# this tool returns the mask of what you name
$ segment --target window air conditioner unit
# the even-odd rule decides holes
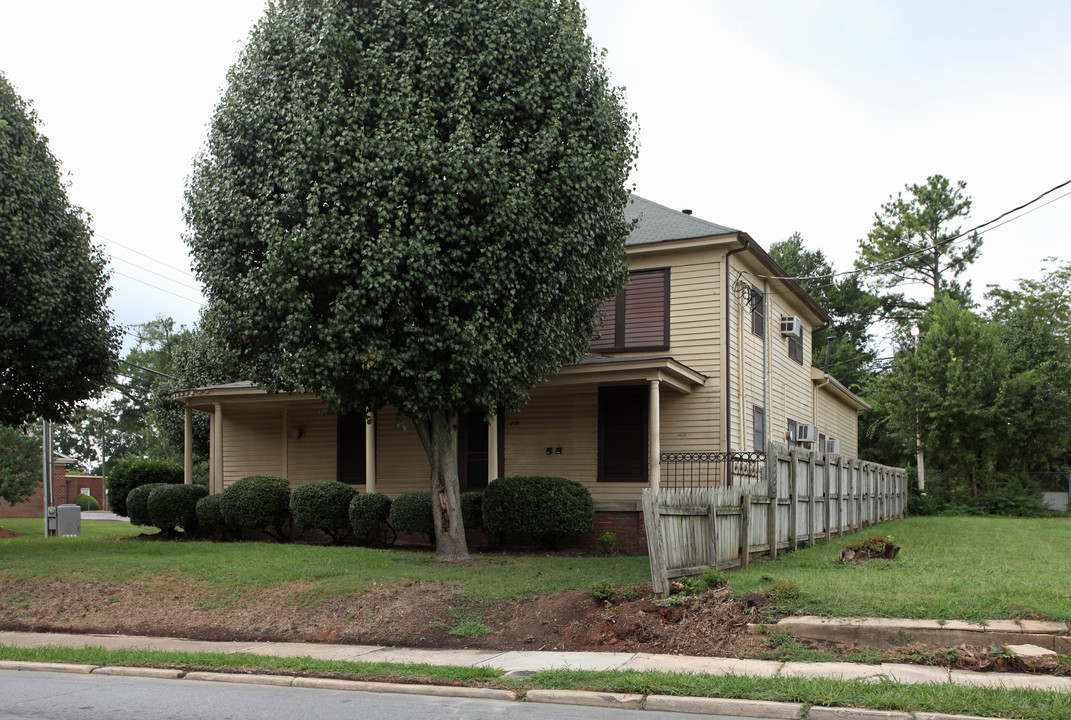
[[[796,442],[801,443],[814,443],[818,441],[818,427],[813,425],[798,425],[796,429]]]
[[[842,441],[838,439],[831,439],[826,440],[826,445],[825,452],[838,455],[842,454]]]
[[[802,337],[802,327],[800,319],[794,316],[781,316],[781,332],[782,336],[787,336]]]

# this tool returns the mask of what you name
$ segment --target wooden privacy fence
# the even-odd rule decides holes
[[[907,497],[907,476],[903,469],[771,443],[761,478],[748,484],[734,487],[644,490],[642,500],[654,591],[668,595],[670,578],[698,574],[709,566],[720,568],[747,567],[753,554],[767,554],[774,560],[780,550],[854,531],[879,522],[903,518]]]

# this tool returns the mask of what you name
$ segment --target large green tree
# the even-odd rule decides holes
[[[830,351],[830,372],[848,387],[858,391],[872,371],[876,353],[873,343],[872,326],[882,313],[882,299],[864,288],[856,275],[834,277],[835,270],[832,264],[821,250],[809,250],[804,245],[801,235],[797,232],[787,239],[770,245],[769,253],[789,275],[798,278],[798,284],[828,312],[832,320],[829,326],[812,334],[812,363],[824,368],[828,337],[833,339]]]
[[[449,0],[435,4],[413,0],[285,0],[272,5],[254,30],[212,121],[207,148],[197,162],[187,192],[188,239],[224,339],[254,380],[267,389],[315,392],[336,412],[363,412],[390,405],[417,431],[430,463],[437,555],[444,562],[468,557],[460,511],[457,466],[458,414],[476,409],[489,415],[524,402],[526,390],[563,365],[580,359],[594,331],[601,303],[624,285],[625,185],[635,154],[634,136],[618,89],[612,88],[585,31],[585,18],[576,0]]]
[[[42,481],[41,452],[41,445],[18,428],[0,424],[0,498],[14,505],[27,499]]]
[[[952,242],[961,231],[955,221],[969,216],[972,202],[964,192],[967,184],[963,181],[953,182],[938,173],[929,177],[924,185],[914,184],[905,186],[907,197],[901,192],[882,205],[865,240],[860,241],[856,267],[862,268],[878,267],[868,272],[877,287],[887,290],[912,285],[927,286],[933,300],[947,293],[960,300],[962,304],[970,305],[970,286],[960,286],[956,280],[979,253],[983,239],[976,233]],[[906,299],[902,293],[886,295],[899,312],[893,314],[903,323],[917,320],[924,304]]]
[[[0,74],[0,422],[14,424],[39,416],[58,421],[70,415],[80,401],[101,393],[112,376],[118,346],[118,331],[112,326],[106,302],[109,292],[104,256],[91,243],[87,215],[69,203],[55,157],[49,151],[46,139],[37,132],[35,112]]]

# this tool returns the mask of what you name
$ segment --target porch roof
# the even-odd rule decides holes
[[[867,411],[873,408],[868,403],[857,396],[833,376],[816,367],[811,366],[811,378],[817,389],[823,389],[838,398],[847,405],[858,411]]]
[[[669,356],[614,356],[587,354],[581,362],[562,368],[560,372],[546,379],[543,383],[551,386],[581,384],[616,384],[658,381],[683,394],[688,394],[704,386],[708,377]]]

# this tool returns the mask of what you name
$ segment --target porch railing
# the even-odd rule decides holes
[[[742,486],[761,479],[766,457],[764,452],[662,452],[659,457],[660,465],[660,487],[668,489],[680,489]]]

